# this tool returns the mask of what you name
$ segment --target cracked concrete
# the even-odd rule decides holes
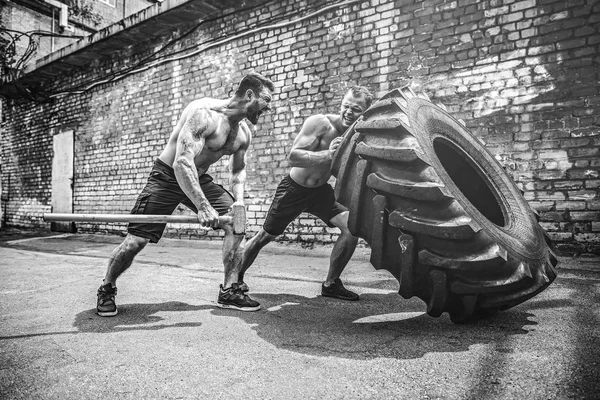
[[[0,397],[15,399],[88,399],[102,397],[125,399],[213,399],[237,397],[252,399],[368,399],[536,399],[593,398],[600,392],[600,350],[599,331],[600,270],[596,258],[561,259],[558,279],[545,291],[529,301],[472,325],[454,325],[446,315],[434,319],[425,314],[425,304],[419,299],[404,300],[397,294],[398,284],[386,271],[375,271],[368,262],[369,251],[360,247],[342,277],[346,285],[362,295],[357,303],[320,297],[320,284],[326,274],[330,247],[303,249],[296,246],[272,244],[266,247],[246,276],[253,297],[264,306],[259,312],[246,313],[216,308],[216,296],[222,276],[219,242],[165,240],[147,247],[118,283],[119,316],[104,319],[95,315],[95,292],[102,279],[110,251],[122,240],[118,237],[86,235],[40,236],[32,234],[0,235],[0,316]]]

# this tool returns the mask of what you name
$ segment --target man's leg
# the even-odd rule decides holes
[[[355,250],[358,240],[358,238],[353,236],[348,229],[348,220],[349,212],[345,211],[337,215],[330,220],[330,222],[342,231],[335,243],[330,258],[330,265],[326,281],[324,282],[328,285],[334,282],[335,279],[339,278],[353,254]]]
[[[109,258],[109,262],[104,281],[104,285],[109,283],[115,288],[117,278],[130,267],[135,257],[148,243],[149,239],[136,236],[132,234],[128,234],[122,243],[118,247],[114,249]]]
[[[220,287],[217,303],[217,307],[234,309],[244,311],[256,311],[260,309],[260,304],[242,292],[238,284],[244,240],[244,235],[236,235],[233,231],[233,225],[229,223],[219,224],[224,232],[224,236],[222,250],[222,258],[224,269],[224,278],[223,283]],[[213,182],[212,178],[208,175],[204,174],[199,179],[203,192],[213,208],[221,215],[231,212],[231,208],[235,201],[233,196],[221,186]],[[195,206],[187,199],[183,199],[183,204],[196,211]]]
[[[243,282],[245,273],[255,260],[261,249],[277,237],[277,236],[267,233],[262,227],[257,234],[247,241],[243,250],[243,254],[241,264],[241,269],[239,275],[239,282]]]
[[[124,240],[111,254],[103,285],[98,290],[97,313],[102,316],[113,316],[117,314],[117,308],[115,303],[116,287],[117,278],[130,267],[135,257],[150,241],[157,242],[161,237],[166,224],[130,223],[128,227],[128,234]],[[158,158],[154,163],[145,186],[139,195],[131,211],[132,214],[160,215],[167,215],[172,213],[185,195],[178,185],[173,169]]]
[[[238,279],[240,271],[242,256],[244,235],[234,235],[231,227],[224,227],[225,234],[222,247],[224,270],[224,282],[223,286],[227,288],[231,287],[233,283],[238,283]]]
[[[224,283],[220,288],[217,304],[219,308],[228,308],[243,311],[258,311],[260,308],[260,304],[252,299],[242,291],[239,285],[239,277],[241,266],[243,246],[241,245],[245,236],[241,235],[234,235],[232,225],[227,224],[223,226],[225,233],[223,244]]]
[[[239,282],[243,282],[245,273],[255,260],[258,254],[262,248],[282,234],[290,223],[300,215],[305,209],[310,197],[306,197],[311,191],[304,188],[295,183],[288,174],[280,183],[279,183],[265,219],[263,226],[256,235],[247,242],[243,251],[242,264],[239,278]],[[247,285],[244,284],[245,290],[247,290]]]
[[[122,243],[111,253],[105,278],[97,293],[98,298],[97,303],[97,313],[101,316],[107,317],[117,315],[118,311],[115,301],[115,297],[117,293],[116,282],[118,277],[130,267],[136,255],[146,246],[150,239],[148,239],[128,234]]]
[[[352,256],[356,248],[358,238],[353,236],[348,229],[348,218],[349,212],[345,211],[333,217],[329,222],[334,225],[342,231],[335,243],[330,258],[330,266],[326,280],[323,284],[322,291],[322,295],[347,300],[358,300],[360,296],[348,290],[344,287],[339,278]]]

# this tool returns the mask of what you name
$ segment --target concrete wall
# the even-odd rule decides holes
[[[336,112],[346,87],[356,84],[369,86],[378,96],[405,83],[428,93],[434,102],[444,103],[453,116],[463,119],[474,134],[482,138],[522,188],[531,205],[540,212],[541,222],[562,251],[600,253],[600,165],[599,2],[592,0],[557,1],[553,0],[360,1],[349,5],[317,0],[269,2],[269,4],[203,25],[175,45],[195,51],[210,41],[223,40],[222,44],[178,60],[150,67],[115,82],[100,85],[82,94],[57,97],[52,104],[17,101],[6,103],[2,140],[2,177],[7,225],[23,227],[46,227],[40,216],[49,211],[52,135],[66,129],[75,130],[75,212],[128,212],[185,104],[202,96],[225,98],[244,72],[254,69],[274,79],[276,112],[263,118],[256,130],[254,144],[249,154],[247,196],[250,230],[255,232],[263,221],[275,188],[289,167],[285,158],[294,136],[307,116],[317,112]],[[154,42],[125,51],[76,71],[66,79],[58,77],[48,92],[58,92],[102,78],[107,72],[119,70],[151,53],[162,43]],[[337,231],[306,215],[290,226],[281,239],[330,242]],[[124,226],[78,224],[80,231],[122,233]],[[169,236],[200,237],[193,228],[169,227]],[[216,180],[226,184],[226,163],[220,163],[211,171]],[[329,10],[304,19],[300,18],[331,5]]]
[[[145,0],[115,0],[115,7],[99,0],[94,0],[94,11],[103,16],[103,20],[99,27],[100,28],[107,26],[142,10],[153,5],[154,4]]]
[[[102,20],[97,26],[79,18],[70,18],[69,23],[73,31],[61,31],[59,27],[59,10],[41,2],[34,7],[5,0],[0,0],[0,23],[3,27],[20,32],[44,32],[67,36],[74,36],[74,38],[64,37],[54,37],[39,35],[33,36],[38,42],[38,48],[31,60],[32,62],[77,41],[82,36],[87,36],[97,30],[112,24],[145,8],[152,6],[152,3],[145,0],[116,0],[115,8],[99,1],[93,0],[94,7],[93,11],[102,16]],[[17,44],[17,53],[22,56],[29,42],[23,37]],[[61,2],[68,4],[67,0]]]
[[[13,2],[0,1],[0,22],[5,28],[21,32],[43,32],[59,34],[58,14],[58,8],[53,19],[51,11],[47,13]],[[38,41],[37,51],[29,61],[34,61],[50,53],[77,41],[79,36],[87,36],[90,32],[78,26],[73,26],[74,32],[64,32],[64,35],[73,35],[77,38],[57,37],[53,37],[37,35],[32,37]],[[23,36],[17,43],[17,54],[22,55],[29,44],[28,40]]]

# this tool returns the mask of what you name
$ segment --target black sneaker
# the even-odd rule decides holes
[[[108,283],[99,287],[97,294],[98,298],[97,303],[97,314],[104,317],[108,317],[117,315],[118,311],[115,301],[115,297],[117,293],[117,288]]]
[[[243,293],[238,283],[233,283],[231,287],[225,290],[221,284],[217,303],[217,307],[224,308],[234,309],[242,311],[258,311],[260,308],[260,304],[252,299],[247,295]]]
[[[238,285],[240,289],[243,293],[245,293],[249,291],[249,287],[248,286],[245,282],[241,281],[238,281]]]
[[[346,289],[339,278],[336,278],[333,284],[326,286],[323,282],[322,287],[322,296],[335,298],[343,300],[355,301],[359,300],[359,295],[351,291]]]

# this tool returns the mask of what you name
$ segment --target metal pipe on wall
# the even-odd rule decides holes
[[[52,8],[52,14],[51,29],[51,33],[54,34],[55,32],[55,8]],[[53,53],[54,52],[54,48],[55,40],[54,35],[50,38],[51,44],[51,51],[49,52]]]

